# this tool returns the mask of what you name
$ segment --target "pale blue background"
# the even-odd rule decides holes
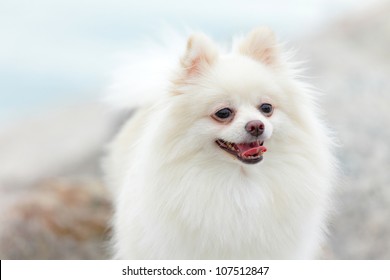
[[[186,27],[202,30],[219,39],[223,40],[238,32],[245,32],[257,25],[269,25],[278,33],[281,38],[287,40],[301,36],[319,29],[332,19],[370,2],[371,1],[335,0],[306,0],[290,1],[286,0],[268,1],[243,0],[237,1],[232,0],[162,1],[145,0],[139,1],[112,0],[108,1],[89,0],[0,0],[0,123],[22,117],[28,113],[40,111],[52,106],[95,98],[102,92],[109,82],[110,73],[120,63],[116,54],[132,47],[135,42],[158,33],[162,26],[166,25],[179,29]]]

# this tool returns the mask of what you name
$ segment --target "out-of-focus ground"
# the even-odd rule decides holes
[[[304,42],[304,49],[312,61],[313,76],[318,76],[314,83],[325,92],[324,105],[327,120],[335,130],[340,143],[338,154],[344,174],[338,190],[338,213],[333,222],[328,254],[325,258],[360,259],[390,259],[390,94],[390,3],[344,19]]]
[[[110,232],[108,221],[111,215],[111,199],[103,184],[99,162],[106,144],[126,117],[125,113],[109,111],[102,104],[93,103],[51,112],[19,123],[0,132],[0,259],[108,259],[107,240]],[[332,220],[330,236],[321,257],[325,259],[390,259],[390,96],[390,4],[384,4],[379,7],[337,21],[327,28],[296,43],[300,46],[300,55],[309,60],[311,82],[324,92],[322,105],[327,120],[340,142],[337,152],[342,168],[341,182],[337,188],[336,196],[338,210]]]
[[[116,131],[125,116],[119,112],[112,112],[99,103],[92,103],[54,111],[22,122],[7,130],[0,133],[0,211],[0,259],[108,259],[109,220],[111,216],[111,201],[109,193],[102,182],[100,159],[104,152],[105,145]]]

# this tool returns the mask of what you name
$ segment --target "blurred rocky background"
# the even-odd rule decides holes
[[[338,191],[338,213],[333,221],[328,253],[325,258],[348,259],[390,259],[390,93],[390,3],[386,3],[342,19],[315,35],[303,41],[303,49],[311,60],[311,66],[314,82],[324,93],[324,111],[330,124],[335,130],[340,143],[338,154],[341,164],[343,175]]]
[[[128,116],[128,112],[111,110],[99,102],[89,101],[75,105],[52,109],[0,128],[0,259],[105,259],[109,257],[107,240],[110,234],[109,219],[112,213],[110,195],[103,183],[100,162],[105,146]],[[321,255],[321,259],[390,259],[390,51],[390,2],[385,1],[365,9],[334,19],[325,26],[297,40],[292,40],[291,44],[299,47],[298,56],[308,60],[308,80],[324,93],[321,99],[324,113],[339,142],[337,152],[342,168],[341,181],[336,191],[337,211],[331,222],[330,236]]]
[[[110,196],[102,181],[100,162],[106,144],[125,117],[121,113],[109,111],[101,104],[93,102],[65,108],[28,120],[24,120],[0,133],[0,207],[1,211],[0,224],[0,259],[108,259],[108,238],[110,233],[109,220],[112,214]]]

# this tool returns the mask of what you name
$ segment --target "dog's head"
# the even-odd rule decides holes
[[[279,138],[289,130],[288,125],[291,121],[291,116],[287,116],[296,103],[296,98],[286,93],[286,76],[281,66],[279,51],[273,34],[268,28],[260,28],[254,30],[246,37],[237,43],[232,53],[222,54],[210,39],[202,34],[196,34],[189,38],[186,51],[181,60],[179,71],[174,75],[171,97],[174,101],[172,122],[176,123],[176,134],[187,140],[182,141],[183,149],[202,150],[210,156],[231,161],[239,159],[244,164],[254,164],[262,161],[264,154],[269,148],[275,133],[280,133]],[[281,128],[282,123],[287,127]]]

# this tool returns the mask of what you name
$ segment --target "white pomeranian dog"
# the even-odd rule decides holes
[[[286,60],[277,43],[273,32],[267,28],[257,28],[246,36],[235,41],[231,53],[222,52],[207,36],[200,33],[190,36],[175,70],[171,75],[169,87],[156,95],[153,103],[141,108],[130,118],[109,148],[109,155],[105,162],[106,176],[114,194],[113,242],[113,257],[119,259],[304,259],[316,257],[326,233],[326,221],[333,207],[331,201],[332,186],[335,176],[335,161],[332,151],[333,144],[328,129],[321,120],[315,100],[315,92],[297,78],[297,73]]]

